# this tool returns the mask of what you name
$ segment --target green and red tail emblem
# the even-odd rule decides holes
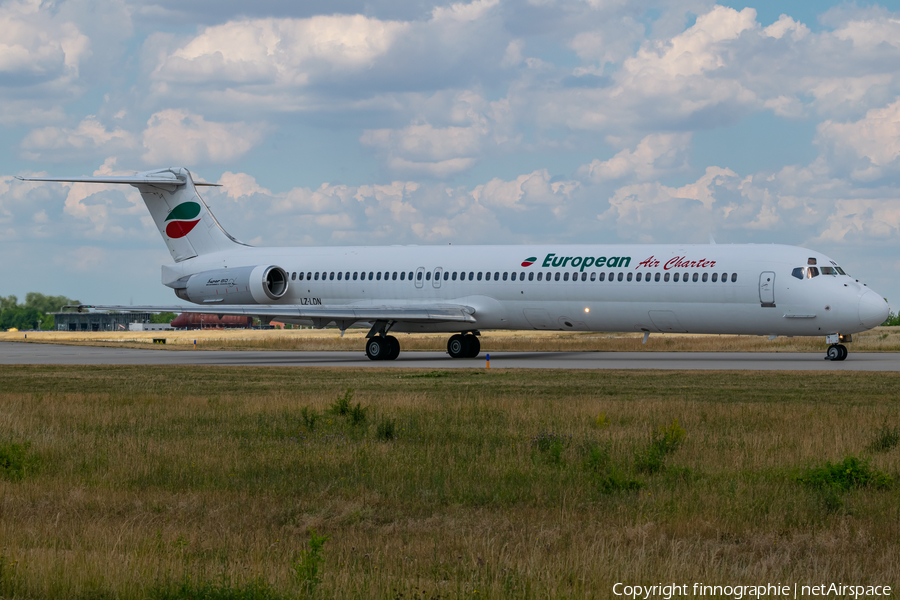
[[[521,263],[522,268],[523,267],[528,267],[532,265],[537,259],[537,257],[530,257]]]
[[[171,238],[181,238],[185,236],[196,226],[199,221],[198,215],[200,214],[201,208],[199,204],[195,202],[189,201],[178,205],[173,209],[165,219],[166,225],[166,235]]]

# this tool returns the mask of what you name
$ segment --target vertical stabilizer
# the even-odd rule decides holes
[[[247,246],[227,233],[220,225],[196,190],[196,185],[213,186],[218,184],[194,183],[190,172],[184,168],[169,168],[139,173],[128,176],[99,176],[68,178],[44,177],[17,177],[24,181],[70,182],[132,185],[138,189],[174,260],[178,262],[197,256],[226,250],[238,245]]]
[[[178,180],[178,185],[163,183],[146,183],[134,184],[138,189],[174,260],[178,262],[197,256],[229,249],[242,244],[224,231],[196,190],[191,174],[186,168],[165,170]],[[162,172],[148,172],[139,174],[145,176]]]

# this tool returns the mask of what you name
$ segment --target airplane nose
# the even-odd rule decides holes
[[[859,304],[859,318],[862,325],[868,329],[876,327],[885,321],[889,314],[889,306],[885,300],[872,290],[868,290],[860,297]]]

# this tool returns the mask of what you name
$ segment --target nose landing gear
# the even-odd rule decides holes
[[[848,351],[845,345],[839,344],[833,344],[828,348],[825,359],[835,361],[842,361],[846,359],[848,355]]]

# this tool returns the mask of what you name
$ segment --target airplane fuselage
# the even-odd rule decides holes
[[[806,336],[860,332],[884,321],[884,299],[850,276],[839,273],[839,266],[827,256],[804,248],[781,245],[709,245],[609,245],[427,246],[280,248],[247,248],[205,255],[163,267],[164,284],[195,273],[265,264],[279,265],[288,275],[288,290],[273,305],[408,306],[446,303],[472,307],[478,329],[670,332]],[[447,332],[473,330],[471,325],[452,323],[398,323],[392,330],[412,332]],[[215,281],[209,305],[225,305],[240,292],[227,281]],[[309,323],[304,319],[281,318],[286,322]]]

